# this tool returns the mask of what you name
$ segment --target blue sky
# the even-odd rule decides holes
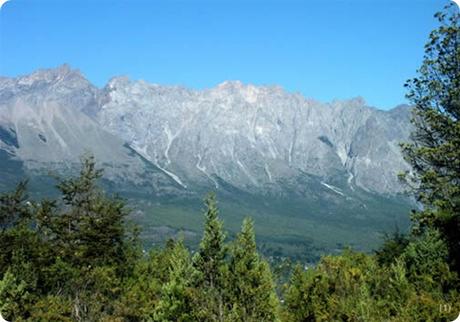
[[[403,85],[406,79],[413,77],[422,60],[424,45],[431,30],[438,25],[432,15],[449,1],[427,0],[307,0],[303,1],[285,0],[182,1],[112,0],[74,1],[54,0],[10,0],[0,10],[0,76],[16,76],[29,73],[38,68],[54,67],[66,62],[78,69],[97,86],[103,86],[112,76],[123,75],[160,84],[177,84],[199,89],[211,87],[225,80],[240,80],[245,83],[262,84],[277,84],[292,92],[300,92],[306,96],[323,101],[361,96],[371,105],[386,109],[405,102]]]

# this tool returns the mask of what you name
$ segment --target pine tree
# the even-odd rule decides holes
[[[193,268],[188,251],[184,246],[182,242],[178,242],[172,249],[169,262],[169,277],[168,282],[163,285],[161,292],[161,299],[155,309],[153,319],[156,321],[166,322],[167,321],[194,321],[193,316],[194,307],[193,306],[194,300],[191,278],[193,274]]]
[[[25,307],[30,301],[32,295],[28,293],[27,288],[27,284],[23,281],[16,278],[10,270],[7,270],[0,281],[0,311],[7,320],[13,319],[15,320],[20,318],[25,311]]]
[[[6,229],[22,223],[28,224],[31,217],[31,213],[32,205],[27,199],[27,181],[21,181],[16,187],[14,191],[8,193],[4,193],[0,195],[0,227],[1,231],[5,231]]]
[[[460,45],[459,12],[457,6],[452,3],[443,11],[435,15],[440,23],[440,27],[431,32],[429,41],[425,47],[425,54],[422,66],[418,69],[419,76],[407,82],[406,86],[409,90],[407,97],[415,104],[412,121],[415,129],[412,135],[413,142],[402,145],[403,153],[407,161],[412,165],[413,175],[406,173],[403,177],[415,187],[418,199],[424,206],[423,211],[414,212],[413,219],[415,223],[414,232],[421,233],[428,227],[439,229],[448,242],[451,266],[460,272],[460,121]]]
[[[219,219],[215,195],[210,193],[205,199],[205,203],[207,208],[205,214],[204,233],[197,252],[192,260],[196,269],[195,282],[200,294],[197,299],[198,303],[199,317],[200,320],[223,321],[225,316],[224,307],[224,276],[226,269],[225,256],[226,258],[225,234],[223,230],[223,222]]]
[[[260,258],[257,252],[253,224],[252,220],[246,218],[243,223],[241,231],[238,235],[236,240],[231,248],[228,279],[228,301],[231,305],[232,316],[234,321],[275,321],[277,318],[277,300],[272,275],[268,263]]]
[[[289,321],[293,320],[302,321],[306,321],[310,313],[307,306],[303,301],[308,297],[304,293],[304,286],[307,282],[304,282],[304,276],[302,268],[298,263],[294,268],[291,274],[290,279],[284,294],[285,302],[285,315],[284,320]]]
[[[418,236],[408,244],[402,256],[404,262],[407,270],[409,279],[414,283],[419,282],[421,288],[440,288],[449,283],[452,276],[447,264],[448,248],[440,233],[434,229],[426,229],[422,235]]]
[[[61,252],[59,255],[77,265],[90,266],[105,264],[122,264],[125,260],[125,240],[126,234],[124,224],[124,219],[127,214],[122,200],[109,198],[97,187],[97,181],[102,175],[102,170],[96,168],[94,156],[90,155],[83,158],[81,171],[79,177],[61,180],[57,187],[61,191],[64,204],[63,212],[55,217],[50,229],[54,232],[54,241]]]

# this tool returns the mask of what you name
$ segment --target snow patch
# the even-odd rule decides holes
[[[169,176],[180,185],[184,188],[187,188],[187,186],[180,180],[178,176],[171,172],[163,168],[157,163],[155,163],[156,166],[166,174]]]
[[[288,163],[290,167],[292,160],[292,154],[294,145],[294,141],[295,140],[291,141],[289,148],[288,155]]]
[[[258,184],[256,180],[252,177],[245,167],[240,161],[238,158],[236,161],[237,163],[240,167],[245,175],[251,180],[253,184],[257,186]]]
[[[267,164],[266,163],[264,168],[266,173],[268,177],[270,182],[272,182],[272,177],[271,172],[270,172]]]
[[[243,95],[245,99],[247,102],[252,104],[256,102],[258,98],[259,90],[258,88],[252,85],[248,85],[245,90]]]
[[[168,123],[167,122],[163,129],[166,136],[167,141],[166,146],[164,153],[165,159],[166,159],[166,163],[168,166],[171,162],[169,156],[169,151],[173,141],[174,141],[181,132],[184,126],[184,123],[175,134],[173,134],[170,128]]]
[[[339,146],[341,147],[338,147],[336,152],[340,159],[343,166],[346,164],[347,159],[347,155],[346,148],[343,146]]]
[[[142,147],[137,144],[137,142],[133,142],[131,145],[134,150],[146,159],[150,161],[157,167],[181,186],[186,189],[187,187],[180,179],[178,176],[162,167],[159,164],[156,160],[152,160],[148,154],[147,151],[147,145],[143,145]]]
[[[339,190],[339,188],[333,186],[325,183],[326,182],[321,182],[321,184],[329,189],[342,196],[346,196]]]
[[[352,184],[352,179],[353,181],[354,175],[350,172],[349,171],[349,176],[347,180],[348,184],[353,191],[354,191],[354,188]]]
[[[214,184],[217,190],[218,187],[219,189],[219,186],[216,180],[212,177],[206,172],[206,167],[202,166],[201,164],[202,158],[200,154],[197,154],[196,156],[198,160],[196,164],[196,168],[207,176]]]

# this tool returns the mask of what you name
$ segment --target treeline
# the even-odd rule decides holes
[[[257,251],[252,220],[248,219],[244,221],[240,232],[233,241],[227,242],[223,224],[219,218],[215,197],[210,194],[205,201],[206,206],[203,236],[198,249],[192,254],[180,240],[169,240],[163,248],[152,250],[147,254],[141,249],[135,226],[130,227],[126,221],[128,211],[121,199],[108,197],[95,184],[102,173],[96,169],[94,158],[85,158],[79,177],[62,180],[57,186],[61,193],[60,200],[28,201],[25,184],[20,184],[16,190],[0,196],[0,277],[0,312],[10,321],[307,321],[430,321],[452,318],[460,309],[458,276],[449,266],[449,248],[437,229],[426,229],[422,235],[407,236],[396,234],[388,238],[380,250],[370,255],[346,250],[341,256],[324,256],[315,267],[296,266],[293,270],[289,282],[279,286],[277,292],[270,266]]]

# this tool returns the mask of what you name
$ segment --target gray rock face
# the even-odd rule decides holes
[[[179,87],[167,87],[149,84],[142,81],[131,82],[125,78],[115,78],[103,89],[104,101],[97,116],[100,125],[113,134],[124,139],[135,150],[161,168],[183,187],[207,183],[219,187],[219,179],[243,190],[256,191],[277,188],[283,180],[307,173],[324,178],[325,182],[335,177],[345,177],[350,187],[356,186],[369,191],[392,194],[401,190],[396,174],[407,167],[401,156],[398,144],[409,137],[409,107],[401,107],[385,112],[366,106],[362,98],[325,104],[283,91],[280,87],[244,85],[239,82],[225,82],[210,90],[194,91]]]
[[[79,73],[64,65],[58,69],[40,70],[30,75],[13,79],[0,78],[0,147],[10,158],[22,161],[29,174],[46,173],[51,170],[60,172],[74,168],[83,154],[90,152],[94,154],[98,161],[104,165],[106,178],[112,181],[152,187],[151,192],[159,192],[166,187],[170,190],[178,185],[160,170],[149,164],[121,139],[103,129],[94,117],[98,109],[99,90],[93,86]]]
[[[213,88],[201,91],[178,87],[162,86],[120,77],[114,78],[102,89],[95,88],[79,73],[65,66],[55,69],[41,70],[27,76],[16,78],[0,78],[0,148],[23,161],[28,168],[43,167],[51,163],[75,162],[85,150],[91,150],[101,162],[110,165],[110,177],[114,180],[130,180],[136,184],[153,187],[157,190],[173,185],[175,192],[192,191],[197,187],[221,188],[222,183],[253,193],[282,193],[286,184],[301,176],[310,175],[318,177],[327,188],[336,189],[335,185],[349,189],[360,188],[370,192],[393,195],[401,191],[396,174],[408,168],[401,156],[398,143],[407,140],[410,132],[409,107],[401,106],[389,111],[382,111],[367,106],[362,98],[325,104],[285,91],[281,87],[245,85],[237,81],[225,82]]]

